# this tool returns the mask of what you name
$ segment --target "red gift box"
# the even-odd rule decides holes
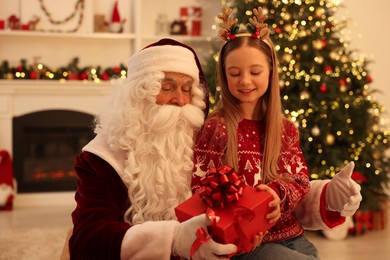
[[[236,202],[228,205],[222,208],[213,208],[215,215],[220,217],[219,222],[208,227],[209,233],[213,240],[219,243],[227,244],[229,243],[237,245],[239,251],[249,252],[252,248],[252,244],[251,242],[254,236],[261,232],[265,232],[274,225],[267,222],[266,215],[273,210],[268,207],[269,202],[273,200],[273,196],[269,193],[265,191],[258,190],[250,186],[246,185],[243,191],[242,197]],[[192,217],[205,213],[208,207],[202,200],[199,194],[194,194],[194,195],[175,208],[175,214],[180,222],[186,221]]]

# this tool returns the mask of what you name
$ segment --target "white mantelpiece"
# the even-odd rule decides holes
[[[78,81],[63,81],[63,82],[51,80],[46,81],[42,80],[33,81],[31,80],[0,80],[0,148],[9,151],[12,157],[12,121],[14,116],[21,116],[29,113],[46,110],[60,109],[65,110],[71,110],[86,113],[93,115],[98,111],[105,97],[110,91],[114,83],[110,82],[97,83]],[[16,194],[14,206],[17,207],[71,203],[73,202],[74,192],[56,192],[52,193],[40,193]]]

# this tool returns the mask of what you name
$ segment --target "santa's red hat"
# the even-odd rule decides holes
[[[204,100],[206,107],[204,110],[206,115],[207,115],[209,107],[209,93],[207,83],[199,60],[194,50],[190,47],[184,44],[169,38],[165,38],[147,46],[129,58],[127,75],[129,79],[143,77],[147,74],[158,71],[175,72],[182,73],[191,76],[194,80],[196,85],[200,85],[203,89],[205,95]]]

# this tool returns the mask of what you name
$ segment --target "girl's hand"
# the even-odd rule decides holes
[[[263,234],[263,232],[259,232],[258,234],[254,236],[253,240],[251,241],[253,246],[251,250],[252,251],[253,251],[259,246],[260,246],[264,237],[268,232],[269,231],[265,231]],[[245,254],[246,252],[242,250],[241,249],[238,253],[237,251],[237,255]]]
[[[281,216],[280,205],[281,201],[279,197],[275,191],[271,188],[268,186],[264,184],[261,184],[255,187],[260,190],[262,190],[268,192],[272,195],[274,199],[268,204],[269,207],[274,209],[270,212],[270,213],[266,215],[266,217],[270,224],[271,223],[275,223],[279,220]]]
[[[264,237],[268,232],[269,231],[265,231],[263,234],[263,232],[259,232],[258,235],[255,236],[252,241],[253,248],[252,251],[256,249],[261,244]]]

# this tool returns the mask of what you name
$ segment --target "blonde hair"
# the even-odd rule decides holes
[[[256,48],[265,54],[268,58],[270,69],[270,76],[268,88],[263,98],[263,104],[260,106],[264,117],[266,127],[265,134],[265,141],[262,153],[262,165],[263,171],[262,182],[267,183],[272,180],[280,178],[277,172],[277,166],[281,148],[281,141],[284,116],[282,113],[282,106],[280,96],[278,69],[278,64],[275,47],[268,37],[263,40],[245,36],[227,41],[222,47],[219,54],[219,59],[217,67],[217,76],[218,82],[221,88],[221,100],[214,112],[216,114],[220,114],[225,122],[227,137],[226,151],[224,161],[227,164],[238,170],[238,143],[237,136],[238,124],[243,118],[243,114],[238,99],[231,94],[228,88],[227,79],[225,71],[225,59],[230,52],[242,46],[248,46]],[[217,120],[215,116],[211,116],[208,120]]]

